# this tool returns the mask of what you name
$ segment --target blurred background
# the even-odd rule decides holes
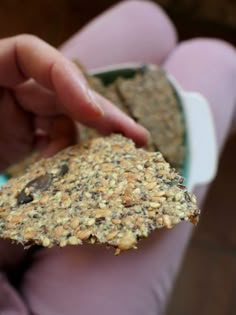
[[[236,136],[231,136],[225,147],[220,163],[219,173],[210,190],[200,222],[195,232],[183,261],[183,265],[175,286],[168,308],[167,315],[236,315],[236,219],[235,192],[236,169],[235,165],[236,155]],[[88,21],[112,5],[120,1],[110,0],[99,0],[95,1],[83,0],[40,0],[36,1],[24,0],[0,0],[0,37],[10,36],[21,33],[30,33],[38,36],[55,46],[59,45]],[[236,0],[157,0],[156,2],[163,6],[172,18],[178,29],[181,40],[198,36],[210,36],[222,38],[236,45]]]
[[[119,2],[114,0],[98,0],[94,1],[90,0],[39,0],[35,1],[25,0],[0,0],[0,37],[8,36],[20,33],[32,33],[38,35],[43,39],[56,46],[60,44],[88,21],[112,5]],[[156,0],[156,2],[163,6],[172,18],[177,26],[180,34],[180,38],[183,39],[195,36],[216,36],[227,40],[236,44],[236,0]]]

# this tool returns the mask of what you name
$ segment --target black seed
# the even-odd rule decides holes
[[[189,218],[191,223],[195,224],[193,225],[197,224],[198,220],[198,217],[200,213],[200,210],[199,209],[195,209],[195,210],[192,216]]]
[[[189,202],[191,202],[191,197],[188,192],[185,192],[185,199]]]
[[[33,201],[33,197],[32,195],[28,195],[23,191],[22,191],[18,194],[17,199],[17,204],[20,205],[29,203]]]
[[[148,161],[147,160],[144,164],[144,168],[147,168],[151,166],[151,163]],[[154,160],[154,162],[155,162],[155,161]]]
[[[152,226],[150,225],[152,224],[148,224],[148,231],[150,234],[153,230]]]
[[[68,174],[69,168],[67,164],[63,164],[63,166],[62,164],[58,175],[60,176],[64,176],[67,172]]]
[[[148,199],[146,195],[142,195],[141,198],[142,201],[147,201]]]
[[[41,227],[42,233],[46,234],[47,233],[47,229],[45,225],[42,225]]]
[[[25,189],[27,188],[31,188],[35,191],[44,191],[49,187],[51,183],[52,177],[50,174],[44,174],[46,175],[42,175],[29,182],[18,195],[17,197],[17,201],[18,205],[25,204],[30,202],[33,201],[33,194],[26,194]]]
[[[25,188],[32,188],[36,191],[45,191],[50,185],[52,180],[52,176],[49,174],[44,174],[46,175],[42,175],[29,182],[25,187],[24,189],[25,191]]]
[[[166,181],[166,184],[170,187],[172,187],[178,184],[178,181],[177,183],[174,179],[173,181]]]
[[[132,203],[123,203],[123,205],[125,208],[129,208],[134,206],[134,204]]]
[[[59,191],[58,189],[53,189],[51,193],[53,196],[57,194]]]
[[[97,223],[95,224],[99,224],[102,223],[105,219],[105,217],[99,217],[101,218],[96,218],[95,222]]]

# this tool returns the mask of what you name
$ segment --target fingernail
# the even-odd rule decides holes
[[[137,122],[132,118],[128,116],[129,119],[132,124],[138,127],[138,128],[145,136],[148,142],[149,141],[151,140],[151,133],[143,126]]]
[[[151,139],[151,134],[147,129],[143,127],[144,131],[146,134],[147,140],[150,141]]]
[[[98,103],[95,96],[93,91],[89,89],[88,88],[87,93],[89,101],[97,111],[99,114],[99,116],[104,116],[104,112],[102,108]]]
[[[141,131],[144,135],[146,139],[146,143],[150,143],[152,141],[152,137],[150,132],[144,127],[142,125],[138,124],[139,127]]]
[[[151,134],[144,126],[137,122],[135,122],[137,126],[138,126],[141,131],[142,129],[142,131],[146,136],[148,138],[152,137],[151,136]]]

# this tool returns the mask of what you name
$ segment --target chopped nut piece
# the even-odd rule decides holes
[[[65,230],[64,229],[62,225],[58,226],[57,226],[54,231],[54,237],[57,239],[64,235]]]
[[[75,237],[76,236],[71,236],[68,240],[69,245],[75,245],[82,244],[81,240]]]
[[[47,238],[43,238],[42,241],[42,245],[45,247],[49,247],[51,243],[49,239]]]
[[[98,209],[100,210],[96,210],[95,215],[96,218],[105,217],[110,216],[112,212],[111,210],[107,209]]]
[[[135,246],[137,242],[137,240],[134,234],[130,233],[126,232],[128,233],[125,233],[121,239],[119,240],[118,245],[119,249],[123,251],[135,247]]]
[[[71,227],[74,229],[76,229],[79,225],[80,221],[78,217],[76,217],[72,219],[71,223]]]
[[[82,240],[88,239],[90,236],[92,231],[90,230],[84,230],[82,231],[78,231],[76,234],[77,237]]]
[[[107,235],[106,237],[107,241],[109,241],[115,238],[116,236],[119,232],[120,231],[112,231],[108,234]]]
[[[113,224],[114,223],[116,225],[120,224],[121,222],[121,220],[119,219],[113,219],[111,220]]]
[[[172,228],[173,225],[172,224],[170,217],[168,215],[164,215],[163,217],[163,221],[166,227],[168,228]]]

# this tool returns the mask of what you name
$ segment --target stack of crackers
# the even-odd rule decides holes
[[[95,78],[87,75],[88,80],[90,84],[95,90],[114,103],[114,104],[140,124],[144,126],[151,134],[151,138],[149,143],[147,149],[151,151],[160,151],[168,162],[175,168],[180,169],[183,165],[185,153],[184,142],[185,125],[183,120],[183,116],[181,110],[175,91],[169,81],[164,71],[157,66],[146,66],[140,69],[135,76],[129,79],[120,77],[110,84],[105,86],[99,78]],[[82,140],[88,140],[99,135],[94,132],[91,133],[91,129],[82,126]]]

